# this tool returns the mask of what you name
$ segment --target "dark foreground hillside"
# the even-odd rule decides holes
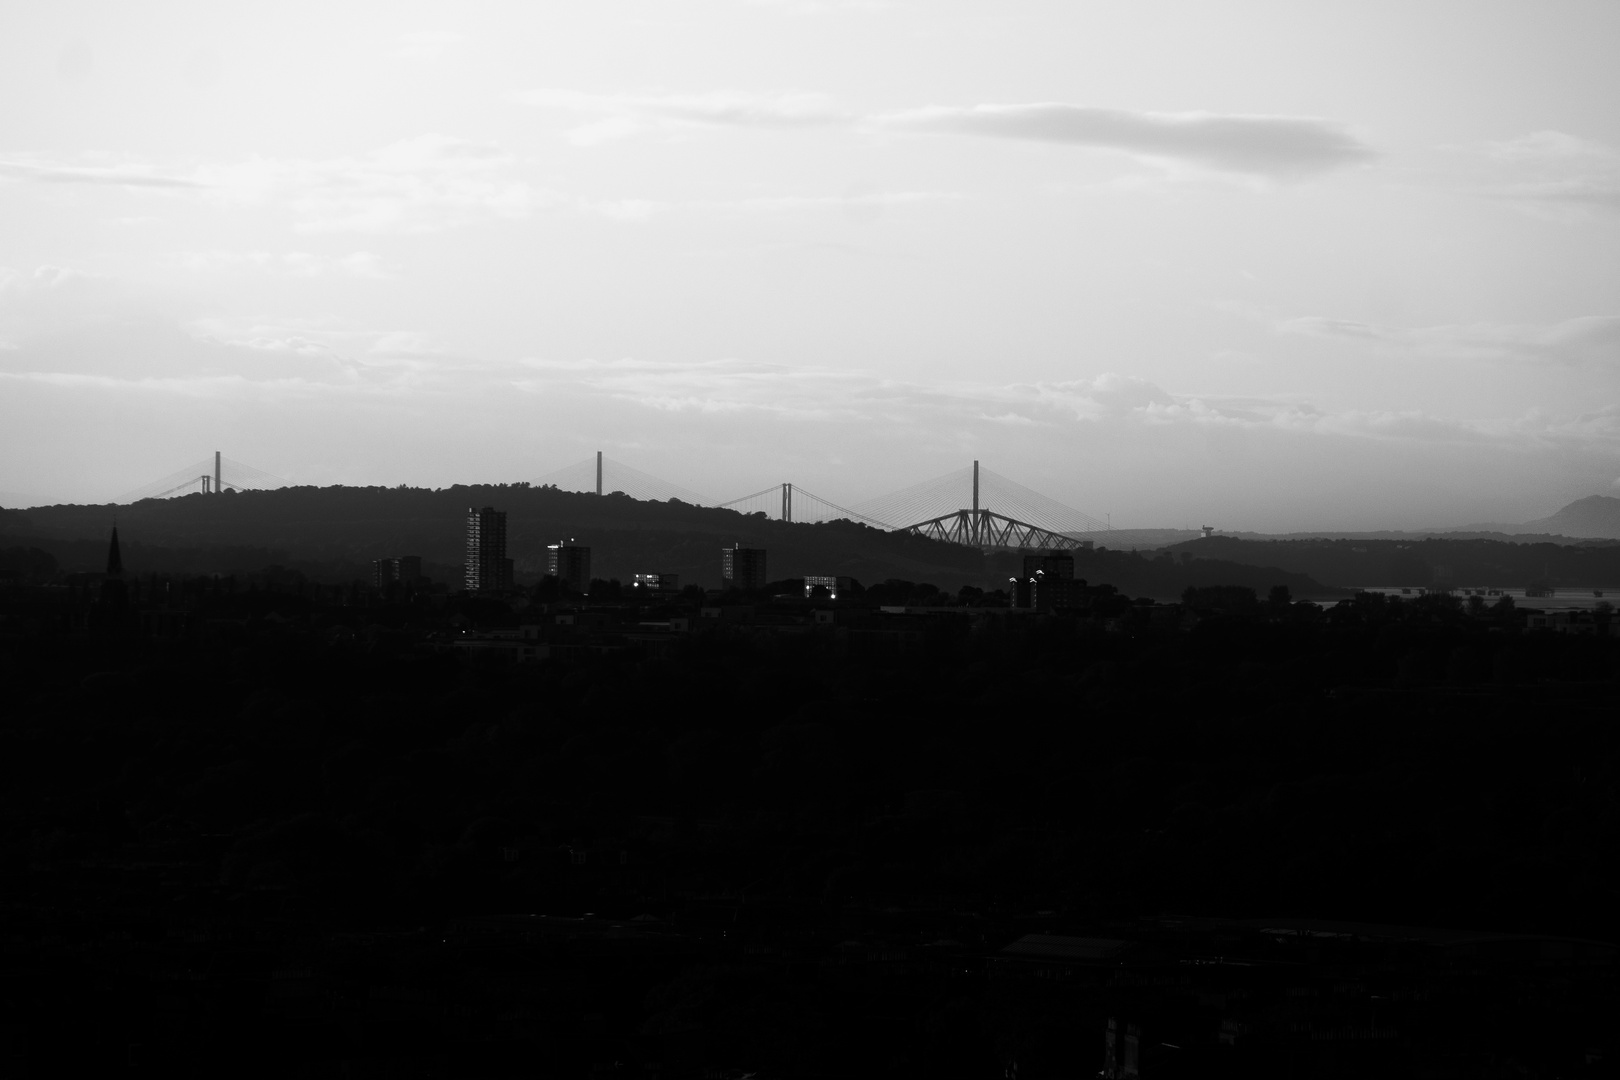
[[[397,594],[392,598],[290,584],[168,581],[129,600],[66,587],[0,590],[0,903],[4,904],[0,1044],[8,1075],[766,1077],[939,1076],[1197,1076],[1581,1077],[1615,1075],[1620,835],[1619,643],[1606,610],[1567,633],[1533,630],[1524,612],[1430,596],[1410,603],[1363,597],[1327,608],[1238,589],[1206,589],[1168,607],[1093,588],[1076,609],[1044,614],[983,606],[886,612],[880,606],[710,598],[644,606]],[[890,582],[884,604],[931,593]]]
[[[1017,556],[987,557],[977,550],[851,522],[790,523],[677,502],[648,502],[621,495],[597,496],[518,484],[440,489],[298,488],[146,501],[129,506],[66,505],[0,512],[0,578],[24,575],[25,556],[4,557],[4,549],[45,551],[62,572],[94,572],[104,564],[107,535],[116,520],[132,570],[138,573],[247,575],[277,566],[329,584],[371,581],[370,560],[404,554],[422,555],[431,578],[453,584],[464,554],[466,509],[490,505],[508,512],[508,547],[519,582],[533,584],[545,573],[545,545],[570,538],[592,549],[592,576],[629,582],[634,573],[678,573],[683,583],[720,586],[720,548],[736,544],[767,549],[771,577],[846,576],[870,583],[894,578],[932,582],[953,594],[963,585],[993,590],[1023,571]],[[1076,553],[1076,574],[1135,595],[1173,600],[1189,587],[1236,583],[1262,591],[1283,584],[1299,597],[1344,596],[1325,581],[1262,563],[1138,556],[1127,550]]]
[[[508,513],[508,546],[519,580],[535,581],[545,571],[545,545],[573,538],[592,549],[594,574],[628,580],[634,572],[674,572],[693,584],[719,585],[719,548],[739,543],[770,548],[781,574],[825,573],[874,579],[977,575],[982,560],[976,551],[845,522],[794,526],[732,511],[674,502],[647,502],[616,494],[603,497],[519,484],[424,489],[404,488],[296,488],[146,501],[125,507],[54,506],[0,515],[0,525],[15,537],[26,536],[44,541],[88,541],[92,561],[115,516],[125,541],[205,559],[210,549],[250,549],[279,561],[325,571],[320,576],[369,580],[371,559],[410,553],[445,567],[459,566],[464,554],[466,513],[469,507],[493,506]],[[247,571],[265,564],[249,562],[207,569],[212,572]],[[200,572],[202,568],[148,564],[145,568],[170,572]]]

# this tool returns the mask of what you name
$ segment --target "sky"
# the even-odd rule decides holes
[[[720,502],[785,480],[845,506],[959,469],[973,460],[1113,526],[1288,530],[1418,528],[1543,517],[1574,498],[1620,491],[1620,5],[1605,0],[1314,3],[735,0],[563,3],[87,3],[6,0],[0,76],[0,505],[113,501],[214,452],[295,483],[438,486],[540,479],[597,452]]]

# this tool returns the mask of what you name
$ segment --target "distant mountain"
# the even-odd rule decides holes
[[[1548,533],[1583,538],[1620,539],[1620,497],[1594,495],[1572,502],[1548,517],[1525,523],[1514,531]]]
[[[1158,549],[1201,536],[1198,530],[1163,528],[1143,528],[1139,529],[1114,529],[1092,532],[1071,532],[1063,534],[1075,539],[1092,541],[1096,546],[1116,551],[1146,551]]]
[[[1386,540],[1412,542],[1428,539],[1464,540],[1468,539],[1499,540],[1521,543],[1564,543],[1581,540],[1620,540],[1620,498],[1596,495],[1572,502],[1548,517],[1522,523],[1480,522],[1462,526],[1404,530],[1326,530],[1271,534],[1234,530],[1217,532],[1218,537],[1256,541],[1357,540]],[[1130,542],[1101,541],[1116,547],[1160,548],[1173,546],[1197,537],[1196,533],[1172,530],[1135,530],[1117,533],[1122,537],[1131,536]]]

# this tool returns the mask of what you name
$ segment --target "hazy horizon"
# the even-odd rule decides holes
[[[685,4],[12,4],[0,53],[0,368],[0,505],[111,501],[214,451],[299,484],[447,485],[533,480],[603,450],[616,460],[720,500],[789,480],[846,506],[980,461],[1117,529],[1216,525],[1224,531],[1382,530],[1536,520],[1587,494],[1620,494],[1620,67],[1620,8],[1608,3],[1116,4],[720,0]]]

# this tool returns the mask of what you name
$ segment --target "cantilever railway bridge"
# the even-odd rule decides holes
[[[716,502],[600,454],[535,479],[532,483],[601,494],[618,491],[636,498],[662,501],[675,499],[697,505],[736,509],[744,513],[761,512],[784,521],[813,522],[847,519],[891,531],[910,533],[987,550],[1078,549],[1106,536],[1110,526],[983,467],[979,463],[875,499],[843,506],[792,483],[777,484],[725,502]]]

